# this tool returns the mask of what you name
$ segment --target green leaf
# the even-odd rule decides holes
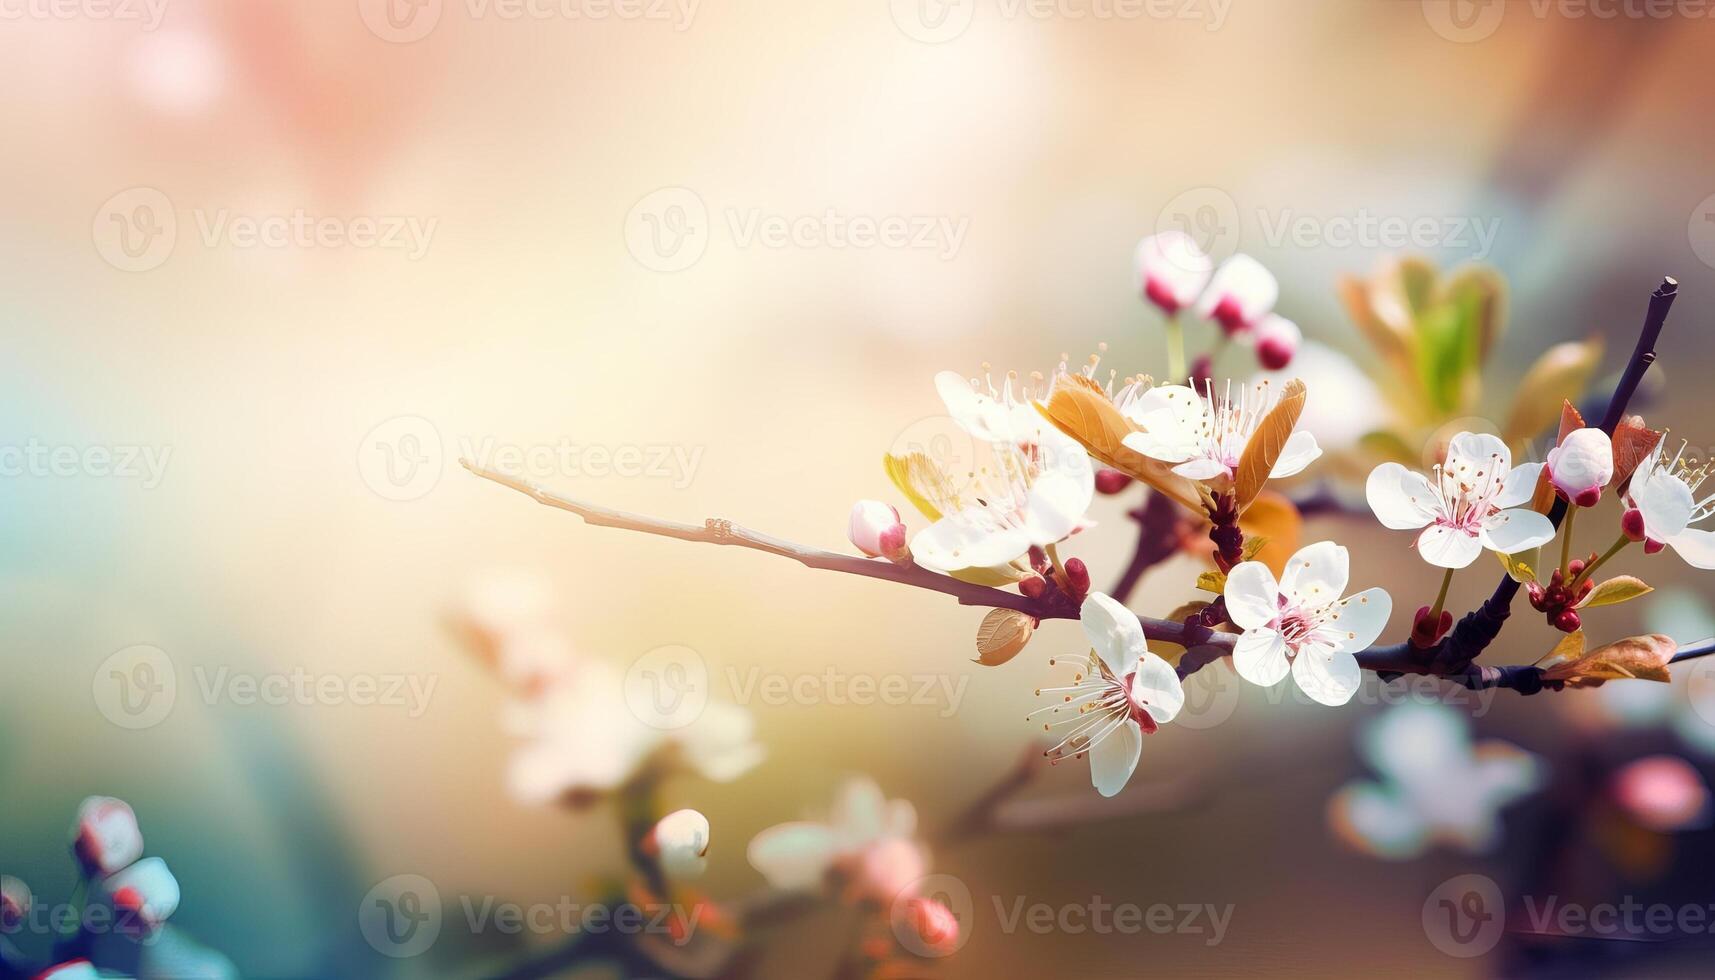
[[[1245,540],[1242,550],[1242,560],[1247,561],[1254,560],[1259,552],[1270,543],[1270,538],[1262,535],[1253,535]]]
[[[1219,595],[1223,593],[1227,578],[1226,574],[1217,570],[1206,571],[1199,575],[1196,586],[1198,589]]]
[[[1575,608],[1587,608],[1621,603],[1638,597],[1653,591],[1653,587],[1633,576],[1616,576],[1597,585]]]

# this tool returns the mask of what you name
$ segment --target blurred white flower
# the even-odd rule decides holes
[[[89,874],[112,874],[130,865],[143,855],[144,843],[135,814],[128,804],[115,798],[98,796],[85,799],[80,806],[72,832],[74,852]]]
[[[513,797],[526,805],[579,800],[614,790],[631,779],[657,750],[671,747],[692,771],[716,782],[732,781],[760,762],[765,752],[753,739],[754,720],[740,706],[710,701],[695,720],[681,728],[661,729],[646,723],[633,713],[624,695],[622,674],[603,661],[584,657],[536,694],[509,702],[502,719],[506,731],[527,741],[513,755],[506,782]]]
[[[1247,443],[1276,401],[1271,384],[1263,383],[1252,386],[1240,385],[1236,398],[1230,381],[1219,396],[1209,381],[1204,392],[1176,384],[1153,388],[1131,400],[1123,409],[1128,419],[1143,428],[1124,437],[1124,446],[1156,460],[1173,464],[1172,471],[1190,480],[1209,481],[1233,477]],[[1299,473],[1322,454],[1314,435],[1300,428],[1289,436],[1269,476],[1282,479]]]
[[[1283,370],[1291,364],[1303,341],[1302,331],[1295,322],[1271,313],[1254,329],[1254,343],[1259,364],[1266,370],[1274,371]]]
[[[679,809],[661,818],[651,830],[644,846],[658,857],[662,869],[671,879],[688,880],[701,876],[706,870],[711,828],[707,817],[693,809]]]
[[[1715,569],[1715,531],[1689,526],[1715,515],[1715,494],[1695,500],[1695,494],[1708,476],[1708,464],[1692,467],[1683,462],[1684,444],[1671,460],[1666,460],[1664,448],[1658,443],[1654,452],[1641,463],[1633,474],[1626,492],[1627,505],[1638,510],[1648,541],[1670,545],[1688,564],[1701,569]]]
[[[181,899],[180,886],[160,857],[147,857],[104,879],[99,886],[118,914],[118,923],[124,931],[145,936],[154,933],[177,909]]]
[[[1505,555],[1528,550],[1552,540],[1556,530],[1547,517],[1528,508],[1543,464],[1527,463],[1513,467],[1510,449],[1495,435],[1461,432],[1450,441],[1445,464],[1436,465],[1434,481],[1395,462],[1383,463],[1372,471],[1366,483],[1366,498],[1381,524],[1395,530],[1422,530],[1414,543],[1421,558],[1435,566],[1456,569],[1468,566],[1486,548]]]
[[[1359,740],[1362,753],[1382,779],[1378,782],[1360,780],[1349,783],[1330,801],[1330,819],[1339,835],[1358,850],[1386,859],[1410,859],[1439,843],[1477,854],[1493,848],[1501,838],[1500,810],[1539,789],[1545,781],[1541,760],[1507,743],[1491,740],[1472,746],[1466,719],[1441,704],[1409,703],[1388,710],[1366,727]]]
[[[1585,427],[1573,431],[1547,454],[1545,465],[1551,482],[1558,493],[1579,507],[1590,507],[1599,502],[1603,489],[1612,478],[1614,470],[1612,443],[1608,434],[1599,428]]]
[[[75,959],[58,964],[39,974],[34,980],[101,980],[102,976],[87,959]]]
[[[1297,686],[1312,699],[1330,706],[1344,705],[1356,692],[1362,673],[1354,654],[1372,644],[1385,627],[1391,611],[1391,596],[1379,587],[1341,598],[1349,580],[1349,551],[1333,542],[1323,541],[1302,548],[1287,561],[1279,582],[1267,565],[1257,561],[1241,562],[1228,573],[1224,593],[1228,615],[1244,631],[1236,643],[1231,659],[1240,676],[1260,686],[1272,686],[1291,673]]]
[[[1093,785],[1102,796],[1114,796],[1125,786],[1140,760],[1143,736],[1172,720],[1183,706],[1185,695],[1175,668],[1149,649],[1139,618],[1117,601],[1102,593],[1089,594],[1079,614],[1086,639],[1096,658],[1076,676],[1071,686],[1040,689],[1039,694],[1051,696],[1055,703],[1031,712],[1030,717],[1068,713],[1067,719],[1045,722],[1044,731],[1070,725],[1069,731],[1044,754],[1056,763],[1068,754],[1080,757],[1088,753]]]
[[[823,889],[837,869],[858,896],[885,903],[897,897],[901,890],[922,877],[928,865],[928,849],[915,838],[917,821],[915,809],[905,800],[888,800],[873,780],[856,776],[841,787],[827,822],[797,821],[769,827],[754,837],[747,848],[748,861],[774,888],[794,891]]]

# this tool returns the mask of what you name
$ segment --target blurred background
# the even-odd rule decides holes
[[[373,885],[397,874],[425,876],[444,898],[551,903],[624,866],[611,814],[522,805],[507,792],[506,689],[447,626],[474,578],[499,567],[545,575],[575,651],[623,667],[664,644],[693,647],[723,700],[746,701],[768,759],[736,782],[672,781],[666,802],[707,812],[715,830],[707,892],[734,896],[761,886],[742,845],[762,827],[824,811],[843,777],[861,771],[941,825],[1004,774],[1035,732],[1023,719],[1054,655],[1081,644],[1075,623],[1052,623],[1006,668],[969,663],[979,613],[940,596],[806,570],[773,558],[589,527],[463,472],[458,457],[485,459],[578,497],[694,523],[712,515],[838,550],[853,499],[899,500],[878,465],[882,454],[947,431],[930,379],[937,370],[1044,369],[1105,344],[1119,372],[1161,372],[1162,324],[1138,299],[1131,254],[1140,236],[1181,226],[1217,254],[1252,253],[1281,279],[1280,313],[1374,371],[1335,288],[1396,252],[1494,264],[1511,283],[1510,322],[1489,369],[1498,414],[1510,384],[1552,343],[1601,336],[1616,372],[1663,274],[1683,283],[1657,369],[1674,384],[1649,417],[1706,447],[1715,281],[1715,192],[1704,98],[1715,23],[1698,5],[1176,0],[1172,3],[705,0],[370,3],[0,0],[0,310],[10,370],[0,400],[0,606],[0,867],[57,903],[71,890],[65,830],[80,799],[100,792],[128,799],[185,890],[175,922],[256,976],[478,975],[500,941],[451,923],[430,953],[393,960],[365,943],[356,912]],[[1360,736],[1389,706],[1376,686],[1339,711],[1235,682],[1226,718],[1149,738],[1136,781],[1165,788],[1154,806],[1071,830],[973,839],[934,857],[975,894],[974,926],[942,975],[1505,974],[1574,968],[1513,936],[1484,951],[1437,941],[1426,901],[1457,875],[1483,874],[1507,895],[1710,906],[1708,833],[1628,824],[1606,790],[1610,774],[1648,754],[1712,761],[1664,718],[1701,717],[1683,679],[1657,713],[1626,728],[1600,692],[1455,701],[1458,718],[1543,760],[1543,789],[1508,809],[1492,850],[1435,847],[1404,861],[1362,854],[1328,818],[1329,799],[1349,781],[1379,778]],[[1092,902],[1232,907],[1225,935],[1004,930],[995,911],[1020,899],[1059,908]],[[1335,536],[1353,548],[1353,581],[1393,591],[1396,637],[1438,582],[1395,535],[1362,518],[1315,517],[1303,539]],[[938,681],[961,692],[904,704],[764,703],[741,680],[828,671]],[[1130,499],[1105,498],[1072,550],[1106,583],[1131,554]],[[1576,970],[1685,975],[1697,954],[1682,945],[1609,961],[1613,941],[1572,940]],[[1194,594],[1190,559],[1153,570],[1132,605],[1159,615]],[[1711,590],[1670,553],[1647,566],[1684,623]],[[231,680],[287,676],[347,690],[268,704],[242,696]],[[1520,615],[1494,660],[1530,663],[1557,638],[1539,619]],[[1030,792],[1095,801],[1083,764],[1051,769]],[[1454,581],[1450,607],[1465,610],[1494,585],[1489,560]],[[1616,637],[1651,626],[1642,601],[1604,618]],[[174,689],[139,719],[127,682]],[[364,676],[400,695],[360,704],[346,686]],[[1353,396],[1326,424],[1380,411]],[[808,959],[775,975],[818,975]]]

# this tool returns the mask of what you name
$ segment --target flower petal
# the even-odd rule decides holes
[[[1025,531],[1032,545],[1047,545],[1063,540],[1075,530],[1085,515],[1094,497],[1094,471],[1086,468],[1081,474],[1069,471],[1054,471],[1043,473],[1031,485],[1025,504],[1024,515]]]
[[[1701,569],[1715,569],[1715,531],[1687,528],[1667,541],[1688,564]]]
[[[1538,463],[1525,463],[1514,467],[1506,478],[1504,490],[1490,502],[1496,508],[1505,509],[1524,505],[1532,499],[1544,464]]]
[[[1330,706],[1340,706],[1350,701],[1360,684],[1362,672],[1353,654],[1342,650],[1333,650],[1317,645],[1307,645],[1300,648],[1292,663],[1293,677],[1300,690],[1317,702]]]
[[[1448,472],[1468,483],[1477,472],[1512,471],[1512,459],[1510,450],[1504,441],[1491,433],[1460,432],[1450,440],[1445,467]]]
[[[747,857],[750,863],[774,888],[784,890],[810,890],[819,888],[836,855],[836,836],[832,828],[821,824],[806,822],[790,822],[767,828],[756,835],[747,846]]]
[[[1202,481],[1212,480],[1229,474],[1229,468],[1219,461],[1209,457],[1199,457],[1172,467],[1172,472],[1187,479]]]
[[[1001,526],[980,508],[969,508],[956,514],[946,516],[916,534],[911,541],[911,551],[915,561],[926,568],[946,574],[966,569],[1003,565],[1025,554],[1030,548],[1029,536],[1023,528]]]
[[[1283,446],[1281,452],[1270,474],[1270,478],[1286,478],[1300,473],[1320,456],[1322,452],[1314,436],[1308,431],[1299,430],[1292,433]]]
[[[1634,476],[1631,492],[1632,501],[1642,515],[1648,536],[1657,540],[1665,541],[1677,535],[1686,528],[1694,509],[1693,492],[1684,481],[1665,470],[1652,470],[1641,482]]]
[[[1323,605],[1336,600],[1342,595],[1349,581],[1349,553],[1346,548],[1331,541],[1321,541],[1301,548],[1286,562],[1279,589],[1291,605]]]
[[[1427,528],[1417,537],[1416,546],[1421,557],[1432,565],[1444,568],[1465,568],[1483,552],[1483,545],[1476,535],[1441,525],[1436,525]]]
[[[1088,596],[1081,609],[1080,618],[1087,640],[1106,666],[1118,677],[1124,677],[1135,669],[1141,656],[1147,651],[1147,642],[1140,622],[1137,616],[1117,601],[1105,594],[1097,592]]]
[[[1138,723],[1128,718],[1089,749],[1092,784],[1103,797],[1112,797],[1121,791],[1135,770],[1142,749],[1142,732]]]
[[[1174,667],[1158,655],[1146,651],[1140,659],[1131,684],[1131,695],[1134,702],[1142,704],[1153,720],[1160,724],[1172,721],[1183,707],[1185,696],[1182,683]]]
[[[953,371],[943,371],[936,374],[934,382],[951,418],[963,429],[975,438],[991,442],[1014,442],[1010,417],[1006,408],[990,396],[977,392],[968,380]]]
[[[1370,507],[1384,527],[1397,530],[1417,529],[1425,526],[1435,519],[1435,495],[1427,479],[1423,474],[1409,470],[1399,463],[1389,462],[1376,466],[1366,481],[1366,497]]]
[[[1352,652],[1367,648],[1375,641],[1386,627],[1392,608],[1391,595],[1384,589],[1377,587],[1365,590],[1341,600],[1322,628],[1337,649]]]
[[[1228,574],[1224,590],[1228,614],[1232,621],[1244,631],[1267,625],[1279,615],[1279,602],[1280,590],[1272,571],[1261,561],[1247,561],[1237,565]]]
[[[1483,547],[1504,554],[1513,554],[1541,546],[1554,538],[1556,530],[1549,518],[1526,507],[1520,507],[1493,513],[1483,521],[1477,538]]]
[[[1241,635],[1235,645],[1232,656],[1235,670],[1245,681],[1265,687],[1273,685],[1285,677],[1290,670],[1286,642],[1280,633],[1266,627],[1248,630]]]

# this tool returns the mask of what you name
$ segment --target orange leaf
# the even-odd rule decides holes
[[[1568,400],[1563,399],[1560,423],[1556,442],[1557,446],[1565,441],[1568,435],[1577,429],[1585,427],[1586,423],[1576,407]]]
[[[1100,387],[1078,375],[1065,376],[1080,383],[1058,385],[1046,405],[1037,402],[1037,409],[1060,430],[1080,443],[1098,461],[1143,482],[1193,511],[1203,513],[1201,498],[1190,481],[1173,473],[1168,465],[1125,447],[1122,440],[1137,428],[1124,416]]]
[[[1663,433],[1647,428],[1641,416],[1633,415],[1622,420],[1612,437],[1612,444],[1614,464],[1614,485],[1623,489],[1638,465],[1652,453],[1662,438]]]
[[[1543,679],[1549,681],[1562,681],[1572,687],[1594,687],[1608,680],[1637,679],[1665,682],[1670,680],[1668,665],[1677,648],[1676,642],[1664,634],[1649,634],[1623,639],[1576,657],[1553,664],[1544,670]]]
[[[1266,537],[1267,542],[1254,557],[1268,566],[1277,577],[1283,574],[1286,560],[1298,550],[1302,528],[1302,518],[1297,509],[1287,497],[1274,491],[1263,490],[1241,517],[1239,524],[1248,541]]]
[[[996,608],[987,613],[979,627],[976,644],[979,655],[975,662],[987,666],[997,666],[1007,663],[1023,650],[1033,635],[1037,625],[1034,618],[1025,613],[1015,610]]]
[[[1283,386],[1279,399],[1259,423],[1243,450],[1234,478],[1234,492],[1238,511],[1242,513],[1262,489],[1275,465],[1287,440],[1292,434],[1307,400],[1307,392],[1302,380],[1293,379]]]

